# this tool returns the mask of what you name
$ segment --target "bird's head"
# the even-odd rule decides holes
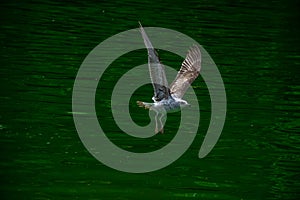
[[[180,107],[184,108],[185,107],[190,107],[191,105],[186,102],[188,101],[183,100],[181,100],[179,101]]]

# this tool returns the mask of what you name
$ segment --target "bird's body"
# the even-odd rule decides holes
[[[161,101],[154,101],[154,103],[150,103],[142,102],[138,101],[138,104],[142,107],[144,107],[148,109],[161,112],[161,113],[166,112],[176,112],[180,110],[182,106],[189,106],[189,105],[185,100],[179,99],[175,97],[172,97],[172,94],[170,97],[166,99],[162,99]]]
[[[200,72],[201,64],[201,54],[200,50],[198,46],[194,46],[189,50],[187,55],[185,59],[182,64],[181,68],[172,84],[169,86],[165,75],[164,66],[160,63],[158,55],[151,43],[141,24],[140,25],[140,30],[146,47],[148,52],[148,59],[149,71],[154,91],[154,95],[152,99],[155,103],[151,103],[136,101],[139,106],[156,112],[155,121],[156,119],[156,128],[155,132],[163,132],[163,128],[162,119],[166,114],[168,112],[175,112],[180,111],[180,109],[189,105],[186,100],[181,99],[190,85],[198,76]]]

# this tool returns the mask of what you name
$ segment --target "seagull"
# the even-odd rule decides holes
[[[155,133],[164,133],[162,118],[168,113],[172,112],[176,112],[185,107],[190,106],[187,101],[183,100],[182,98],[190,85],[197,78],[200,73],[201,65],[201,55],[200,48],[196,45],[194,45],[189,49],[185,59],[182,64],[180,69],[176,77],[169,87],[167,80],[165,72],[164,67],[160,61],[158,54],[151,43],[144,29],[139,22],[140,27],[140,31],[143,38],[144,43],[147,49],[148,57],[148,65],[151,81],[154,91],[154,95],[152,99],[154,103],[150,103],[139,101],[137,101],[137,106],[154,111],[156,112],[155,119],[156,126],[155,129]]]

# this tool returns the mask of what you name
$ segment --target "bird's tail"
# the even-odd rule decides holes
[[[140,107],[142,107],[146,109],[150,109],[152,107],[153,103],[149,103],[138,101],[137,100],[137,105]]]

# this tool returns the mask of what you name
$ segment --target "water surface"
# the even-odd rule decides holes
[[[0,139],[1,143],[1,199],[208,199],[250,200],[265,199],[299,199],[299,91],[299,16],[296,3],[292,1],[262,1],[258,2],[240,1],[213,2],[204,0],[184,2],[139,1],[127,0],[118,3],[91,1],[67,3],[59,1],[12,1],[1,3],[1,29],[0,33],[1,53]],[[91,156],[80,141],[73,122],[71,104],[72,90],[77,71],[85,57],[94,47],[107,38],[122,31],[138,27],[138,20],[145,26],[156,26],[177,30],[195,39],[207,50],[217,65],[223,78],[227,94],[228,109],[225,127],[219,141],[211,153],[203,159],[198,159],[197,155],[209,123],[210,113],[210,100],[206,85],[201,77],[192,84],[200,101],[201,115],[200,127],[194,143],[181,158],[169,166],[158,171],[144,174],[130,174],[116,171],[104,165]],[[96,108],[98,114],[104,118],[105,129],[113,142],[126,149],[138,152],[152,151],[165,145],[172,139],[178,117],[176,114],[168,121],[166,133],[146,140],[132,138],[124,134],[115,125],[109,111],[110,107],[109,96],[113,85],[122,74],[133,67],[147,62],[145,51],[139,50],[120,57],[108,70],[102,86],[98,88],[96,98],[99,103]],[[160,55],[164,63],[178,70],[183,59],[161,50]],[[139,124],[146,124],[150,121],[147,112],[131,106],[133,119]],[[136,92],[136,97],[149,101],[152,88],[148,84]]]

